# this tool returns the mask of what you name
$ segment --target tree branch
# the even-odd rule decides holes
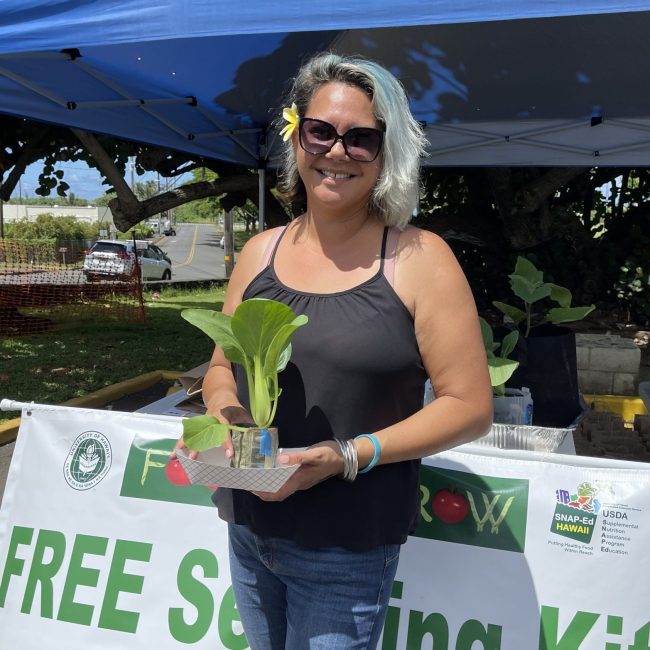
[[[533,181],[529,182],[518,191],[518,207],[525,212],[533,212],[541,207],[544,202],[556,192],[558,188],[562,187],[590,169],[591,168],[583,168],[572,167],[568,168],[552,168],[546,171]]]
[[[34,155],[44,142],[50,131],[50,127],[44,127],[37,135],[29,139],[23,147],[19,156],[15,162],[6,180],[2,182],[2,189],[0,193],[0,198],[5,201],[9,200],[13,191],[24,173],[27,166],[35,161],[38,157]]]
[[[133,205],[129,203],[124,203],[119,195],[110,201],[108,205],[113,215],[113,220],[116,226],[120,231],[124,232],[144,219],[159,213],[179,206],[188,202],[213,196],[218,196],[230,192],[245,192],[252,187],[257,187],[257,177],[251,174],[244,174],[240,176],[221,178],[211,181],[201,181],[170,190]]]
[[[114,188],[118,196],[122,202],[135,206],[138,204],[138,200],[130,188],[112,159],[106,152],[93,133],[79,129],[73,128],[71,130],[77,137],[92,156],[101,172]]]

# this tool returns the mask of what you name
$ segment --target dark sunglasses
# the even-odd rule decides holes
[[[302,118],[299,123],[299,143],[306,152],[315,155],[324,154],[330,151],[336,143],[340,140],[348,157],[358,162],[371,162],[376,159],[382,148],[384,134],[381,130],[368,127],[355,127],[350,129],[342,135],[337,132],[333,125],[325,121],[313,118]]]

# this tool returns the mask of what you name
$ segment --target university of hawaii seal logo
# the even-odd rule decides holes
[[[65,480],[74,490],[88,490],[97,485],[106,475],[110,468],[112,460],[112,454],[109,440],[102,433],[95,431],[86,431],[76,438],[65,461],[63,469]]]

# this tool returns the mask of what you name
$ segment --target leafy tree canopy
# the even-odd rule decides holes
[[[124,231],[145,219],[193,200],[217,196],[231,207],[245,204],[248,199],[256,205],[258,201],[258,178],[254,171],[220,161],[195,157],[184,153],[132,142],[121,141],[108,136],[101,136],[80,130],[39,123],[3,114],[0,118],[0,137],[4,146],[0,150],[0,173],[3,179],[0,195],[5,201],[9,199],[25,169],[32,163],[43,161],[43,170],[39,177],[39,186],[35,191],[40,197],[49,197],[53,192],[62,198],[67,196],[70,188],[66,182],[64,170],[56,168],[56,163],[84,160],[89,167],[97,169],[103,177],[107,193],[115,195],[107,200],[118,229]],[[135,160],[134,174],[141,176],[146,172],[155,172],[165,179],[173,179],[203,167],[215,175],[212,181],[208,178],[161,192],[152,192],[151,180],[141,184],[142,193],[132,191],[125,179],[130,157]],[[269,173],[266,201],[267,209],[267,222],[271,225],[287,222],[287,214],[284,207],[270,191],[275,183],[274,173]]]

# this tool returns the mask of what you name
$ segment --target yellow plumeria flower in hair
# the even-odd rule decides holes
[[[290,139],[295,129],[298,127],[300,119],[298,113],[296,104],[293,102],[290,108],[286,107],[283,110],[283,119],[287,121],[287,125],[281,130],[280,134],[285,142]]]

